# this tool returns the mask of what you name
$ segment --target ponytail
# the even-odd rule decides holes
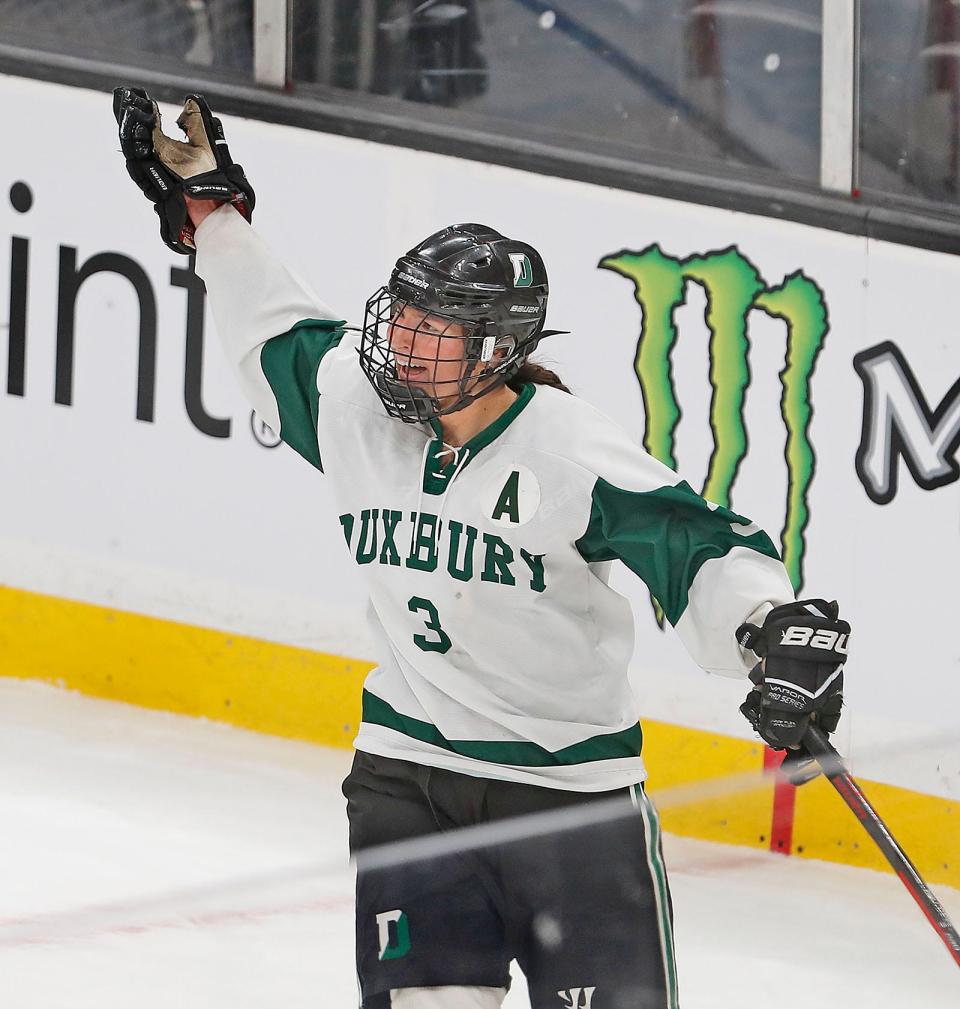
[[[570,394],[570,390],[556,373],[542,365],[527,359],[518,371],[507,383],[508,387],[517,393],[524,384],[544,385],[553,387]]]

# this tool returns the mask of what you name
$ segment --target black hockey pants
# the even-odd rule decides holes
[[[476,777],[359,752],[342,789],[347,799],[352,854],[397,841],[443,835],[459,846],[451,831],[551,811],[570,810],[548,820],[576,816],[576,826],[537,822],[532,836],[508,841],[487,840],[475,847],[470,830],[463,833],[464,848],[426,856],[408,851],[397,863],[364,869],[361,855],[357,883],[357,963],[364,1009],[387,1009],[390,989],[455,985],[509,987],[509,962],[515,958],[527,979],[533,1009],[676,1009],[677,1001],[670,896],[663,864],[658,816],[641,786],[604,793],[580,793]],[[583,807],[597,802],[593,813]]]

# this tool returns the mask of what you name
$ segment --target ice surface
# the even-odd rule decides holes
[[[7,1009],[230,1009],[356,1007],[352,945],[352,877],[345,863],[346,823],[339,783],[349,766],[350,755],[181,717],[91,699],[31,683],[0,679],[0,1005]],[[960,973],[894,876],[668,836],[665,844],[674,897],[682,1005],[687,1009],[901,1009],[906,1005],[934,1009],[960,1006]],[[940,887],[938,893],[955,920],[960,920],[960,893]],[[517,1009],[527,1004],[520,976],[505,1006]]]

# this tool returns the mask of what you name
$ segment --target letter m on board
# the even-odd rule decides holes
[[[855,356],[853,364],[864,385],[862,433],[856,460],[857,473],[869,497],[878,504],[890,503],[898,491],[898,456],[902,458],[918,486],[925,490],[932,490],[960,479],[960,469],[955,456],[960,443],[960,378],[955,382],[935,409],[931,409],[912,370],[898,347],[889,341],[863,351]]]

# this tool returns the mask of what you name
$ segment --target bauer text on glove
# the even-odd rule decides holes
[[[834,731],[839,720],[842,704],[843,670],[850,630],[849,623],[839,619],[837,603],[813,598],[773,608],[767,615],[762,627],[751,624],[743,624],[736,633],[741,646],[754,652],[762,661],[750,676],[755,685],[740,710],[768,744],[779,749],[799,747],[812,718],[827,733]]]

